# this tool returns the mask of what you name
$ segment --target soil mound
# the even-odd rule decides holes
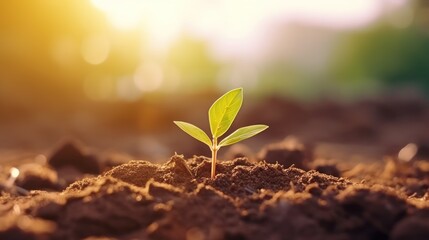
[[[314,170],[306,171],[296,168],[263,162],[252,163],[243,158],[218,163],[218,173],[215,179],[210,179],[210,159],[196,156],[187,160],[178,154],[164,164],[155,164],[144,161],[131,161],[116,167],[99,176],[78,180],[61,192],[32,191],[29,196],[17,197],[4,194],[0,199],[0,239],[197,239],[429,239],[427,223],[429,208],[426,204],[417,204],[400,191],[380,185],[369,185],[353,183],[349,180],[320,173]]]

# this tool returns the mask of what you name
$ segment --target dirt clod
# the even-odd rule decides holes
[[[98,159],[93,155],[85,151],[81,145],[75,142],[66,142],[60,146],[49,158],[48,163],[53,167],[58,169],[67,166],[71,166],[84,173],[100,174],[101,168]]]
[[[282,141],[277,143],[270,144],[264,147],[258,154],[258,160],[264,160],[269,163],[278,163],[287,168],[288,167],[292,166],[303,169],[308,169],[308,164],[310,160],[311,156],[310,151],[304,147],[304,145],[296,139],[292,137],[288,137]]]

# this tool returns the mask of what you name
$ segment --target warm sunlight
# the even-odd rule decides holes
[[[158,48],[155,50],[162,50],[177,38],[187,20],[191,20],[184,17],[188,16],[188,10],[192,10],[193,1],[188,0],[179,2],[162,0],[157,1],[151,0],[147,1],[131,0],[118,1],[112,0],[92,0],[93,5],[104,12],[112,24],[114,26],[120,30],[125,30],[142,29],[144,33],[149,35],[149,40],[153,47]]]
[[[0,9],[0,239],[163,239],[167,240],[240,239],[252,240],[269,239],[429,239],[429,0],[68,0],[10,1],[4,0]]]
[[[140,21],[140,9],[142,1],[136,0],[117,1],[113,0],[91,0],[94,6],[95,6],[107,14],[108,17],[114,26],[123,29],[131,29],[137,27]]]
[[[201,42],[211,61],[229,64],[230,68],[225,68],[214,77],[217,84],[227,88],[240,85],[252,88],[258,85],[260,70],[271,59],[294,59],[295,63],[309,72],[324,69],[329,60],[326,52],[333,40],[326,37],[328,32],[337,32],[362,29],[392,13],[396,14],[391,22],[396,26],[405,27],[410,24],[413,14],[407,0],[352,0],[345,2],[341,0],[326,0],[321,4],[316,4],[311,0],[294,1],[290,0],[234,0],[202,1],[192,0],[171,1],[167,0],[91,0],[92,5],[102,12],[114,28],[112,36],[134,32],[133,38],[140,42],[138,66],[134,69],[133,73],[126,76],[120,76],[117,86],[119,97],[133,99],[140,94],[171,87],[172,78],[169,73],[174,71],[175,66],[166,73],[168,66],[163,63],[173,51],[184,52],[179,61],[185,64],[185,56],[191,58],[192,51],[197,51],[195,46],[187,47],[181,45],[177,47],[178,42],[187,37]],[[86,62],[93,65],[102,64],[112,53],[112,43],[101,35],[87,36],[81,49],[81,55]],[[92,96],[102,97],[105,91],[97,92],[87,91]],[[179,73],[178,77],[190,82],[191,76],[184,76]],[[139,93],[130,94],[135,88]],[[307,36],[318,31],[315,36]],[[160,62],[159,66],[150,62]],[[315,37],[320,41],[311,41]],[[314,55],[309,59],[308,54]],[[154,57],[153,61],[146,61]]]
[[[170,45],[183,32],[201,37],[213,44],[215,48],[228,48],[232,51],[236,48],[242,46],[249,38],[253,36],[253,44],[260,42],[260,36],[264,34],[269,25],[281,23],[282,24],[301,22],[317,26],[322,26],[335,29],[340,28],[351,28],[362,27],[377,19],[386,10],[403,5],[405,1],[401,0],[378,1],[372,0],[353,0],[345,2],[341,0],[327,0],[320,4],[314,4],[312,0],[292,1],[277,0],[263,1],[252,0],[216,1],[205,1],[185,0],[181,1],[153,0],[140,1],[136,0],[125,0],[121,1],[109,0],[91,0],[94,6],[103,11],[114,26],[121,30],[137,29],[141,27],[148,36],[150,41],[157,50],[162,50]],[[258,47],[253,45],[244,44],[250,48]]]

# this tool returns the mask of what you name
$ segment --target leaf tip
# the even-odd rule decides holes
[[[242,94],[244,90],[243,87],[238,87],[240,88],[236,88],[229,91],[228,93],[235,92],[240,92],[238,93]]]

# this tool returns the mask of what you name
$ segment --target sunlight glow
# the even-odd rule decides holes
[[[350,1],[334,0],[325,0],[319,4],[316,4],[312,1],[306,0],[308,1],[287,1],[284,7],[288,9],[294,9],[293,11],[289,12],[288,17],[296,21],[300,21],[312,24],[323,25],[334,28],[347,28],[360,27],[365,25],[376,19],[382,10],[382,2],[374,0],[354,0]]]
[[[163,81],[163,72],[160,66],[156,64],[152,63],[153,64],[144,64],[138,68],[134,76],[134,81],[136,86],[143,92],[148,92],[156,90],[160,87]]]
[[[140,61],[134,71],[119,79],[115,88],[117,97],[131,101],[137,99],[140,94],[158,90],[173,89],[189,76],[181,76],[180,71],[174,71],[174,66],[168,66],[170,55],[182,38],[190,38],[202,42],[212,61],[229,64],[229,68],[222,71],[216,76],[216,83],[220,86],[230,87],[243,86],[254,88],[258,87],[259,69],[271,61],[293,60],[298,66],[314,72],[325,67],[335,36],[341,32],[363,28],[378,21],[388,21],[393,27],[402,28],[409,26],[412,22],[414,14],[408,0],[326,0],[316,2],[312,0],[268,0],[264,1],[256,0],[183,0],[179,1],[163,0],[90,0],[94,7],[102,11],[117,31],[132,30],[141,35],[141,44]],[[100,64],[107,60],[112,42],[100,36],[93,36],[83,43],[82,56],[89,64]],[[94,82],[88,82],[88,93],[95,98],[104,98],[104,91],[96,92],[92,90]],[[183,56],[187,56],[188,51],[192,51],[192,45]],[[150,62],[153,57],[156,64]]]
[[[105,36],[99,35],[94,35],[89,37],[83,42],[81,50],[82,57],[83,57],[85,61],[91,64],[96,65],[103,63],[107,58],[109,54],[111,46],[110,45],[109,39]]]
[[[296,1],[292,0],[270,0],[266,1],[254,0],[238,0],[230,1],[226,0],[210,1],[184,0],[180,1],[158,0],[124,0],[120,1],[114,0],[90,0],[94,6],[104,12],[113,25],[121,29],[130,29],[142,27],[148,35],[152,43],[159,48],[166,47],[178,37],[181,33],[185,32],[206,38],[211,41],[220,42],[224,45],[235,43],[243,43],[251,37],[260,37],[268,26],[279,22],[283,24],[299,22],[317,26],[337,29],[362,27],[374,21],[387,9],[393,7],[399,8],[407,2],[403,0],[326,0],[317,4],[311,0]]]
[[[170,1],[166,0],[125,0],[121,1],[113,0],[90,0],[94,6],[104,12],[113,25],[120,29],[140,29],[148,38],[151,50],[162,54],[183,33],[206,40],[210,45],[215,55],[219,54],[220,58],[237,56],[242,59],[243,55],[255,54],[259,57],[258,52],[265,51],[264,46],[269,45],[275,28],[286,32],[289,24],[301,23],[313,26],[335,29],[346,29],[363,27],[375,21],[386,11],[403,6],[408,1],[404,0],[325,0],[316,3],[312,0],[270,0],[266,1],[254,0],[223,0],[215,1],[203,0],[199,1],[195,0]],[[404,13],[404,21],[393,24],[405,25],[409,19],[408,13]]]
[[[120,29],[126,30],[136,28],[141,21],[141,17],[140,13],[143,1],[137,0],[124,0],[120,1],[116,0],[91,0],[92,4],[99,9],[106,13],[108,17],[114,26]]]
[[[19,175],[20,173],[19,169],[18,169],[14,167],[13,166],[10,170],[10,174],[11,178],[12,178],[16,179]]]

